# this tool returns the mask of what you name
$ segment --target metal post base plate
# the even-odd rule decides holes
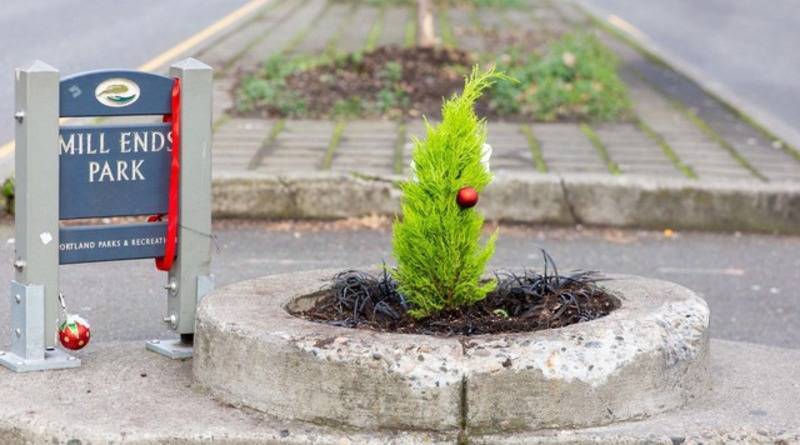
[[[75,357],[71,356],[62,350],[55,349],[46,351],[44,359],[38,360],[26,360],[11,352],[0,352],[0,365],[1,365],[15,372],[24,372],[75,368],[81,366],[81,361]]]
[[[146,343],[146,349],[153,352],[160,354],[172,359],[187,359],[192,357],[193,353],[193,348],[191,344],[185,343],[178,339],[171,340],[151,340]]]

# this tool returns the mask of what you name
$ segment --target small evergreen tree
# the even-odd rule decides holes
[[[480,282],[486,265],[494,252],[496,231],[483,247],[479,244],[484,217],[472,208],[463,208],[456,202],[459,191],[468,186],[480,193],[491,181],[492,175],[481,161],[486,135],[486,122],[475,115],[474,105],[482,92],[503,76],[492,69],[481,74],[476,67],[466,80],[463,92],[444,102],[442,109],[442,122],[434,127],[426,122],[426,139],[415,141],[413,156],[415,178],[402,185],[402,220],[398,219],[393,226],[393,252],[399,266],[392,272],[401,292],[412,305],[410,313],[414,318],[423,318],[442,310],[452,309],[480,301],[496,287],[496,281]]]

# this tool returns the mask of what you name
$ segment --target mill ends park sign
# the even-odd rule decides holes
[[[212,68],[191,58],[171,66],[169,77],[145,72],[114,70],[86,72],[61,79],[57,70],[39,61],[16,71],[16,192],[15,201],[16,235],[15,277],[11,285],[11,309],[12,336],[10,351],[0,352],[0,364],[19,372],[80,366],[79,360],[56,348],[56,330],[59,317],[59,266],[80,263],[155,258],[160,269],[168,271],[166,324],[182,336],[180,341],[148,341],[147,349],[175,358],[190,357],[196,305],[214,287],[210,269],[211,217],[211,108]],[[163,123],[123,123],[88,125],[59,125],[60,117],[162,116]],[[121,216],[134,217],[152,216],[146,222],[95,225],[85,221]]]

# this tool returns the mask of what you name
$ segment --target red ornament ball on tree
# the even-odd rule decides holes
[[[65,348],[72,350],[79,350],[86,346],[89,342],[91,334],[90,327],[87,321],[76,315],[69,315],[65,321],[59,327],[58,334],[61,345]]]
[[[478,192],[474,188],[470,187],[464,187],[459,190],[457,196],[457,201],[458,205],[462,208],[469,208],[473,207],[477,204],[478,200]]]

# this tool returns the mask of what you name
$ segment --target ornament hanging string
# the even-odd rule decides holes
[[[174,263],[178,223],[178,199],[180,172],[181,128],[181,80],[175,77],[172,89],[171,100],[171,114],[164,116],[163,121],[171,123],[172,139],[172,153],[171,157],[166,239],[164,256],[155,260],[156,268],[162,271],[169,271]],[[151,222],[161,220],[161,215],[148,218]]]
[[[91,328],[88,322],[78,315],[68,313],[63,293],[59,292],[58,298],[61,308],[61,322],[58,326],[56,334],[58,340],[64,348],[71,350],[79,350],[85,347],[89,342],[91,338]]]
[[[178,227],[202,236],[209,238],[213,244],[216,252],[219,253],[223,250],[222,249],[219,243],[218,237],[216,234],[204,232],[191,227],[186,226],[182,224],[178,224]]]
[[[66,305],[63,293],[59,292],[58,297],[59,302],[61,307],[61,316],[62,314],[61,320],[66,320],[67,318],[67,312]]]

